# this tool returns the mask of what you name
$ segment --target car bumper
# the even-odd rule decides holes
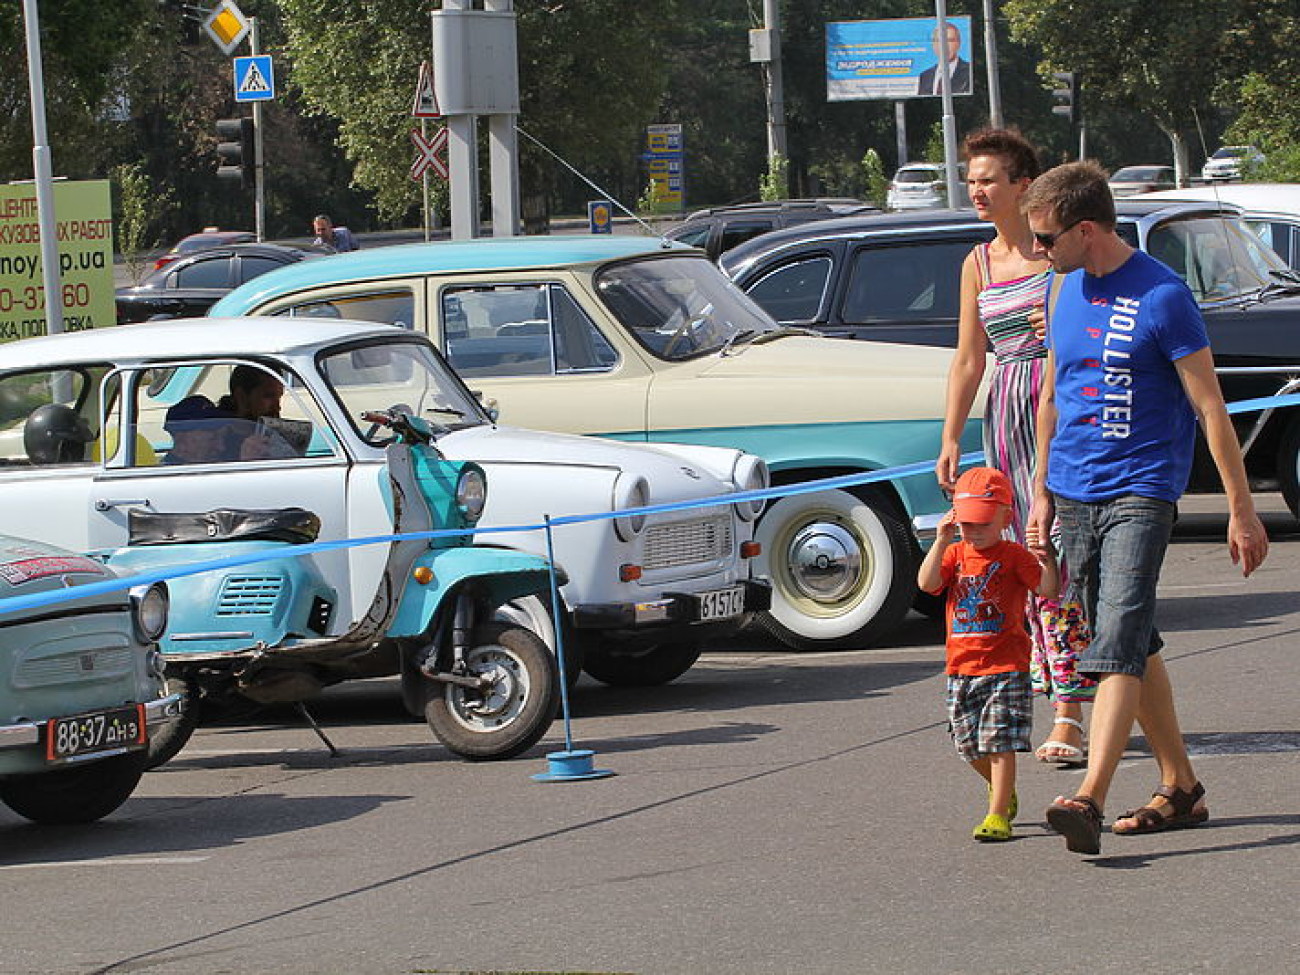
[[[638,632],[653,629],[657,636],[663,628],[689,627],[736,628],[742,623],[745,614],[767,610],[771,603],[771,586],[765,582],[749,580],[738,584],[743,587],[743,612],[734,616],[713,620],[703,618],[701,595],[689,593],[667,593],[660,598],[645,602],[592,604],[578,605],[572,610],[573,624],[577,629]]]
[[[150,730],[168,725],[180,717],[184,709],[183,697],[179,694],[172,694],[165,697],[145,702],[146,728]],[[40,742],[42,732],[46,722],[20,722],[9,725],[0,726],[0,750],[33,746]]]

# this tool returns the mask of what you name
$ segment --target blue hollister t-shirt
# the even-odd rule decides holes
[[[1095,278],[1080,269],[1056,280],[1060,293],[1050,317],[1048,344],[1055,356],[1055,400],[1059,415],[1049,459],[1048,486],[1053,492],[1077,501],[1103,501],[1130,494],[1176,502],[1187,486],[1193,457],[1195,417],[1173,363],[1209,345],[1203,318],[1191,292],[1175,272],[1143,252],[1137,251],[1113,273]]]

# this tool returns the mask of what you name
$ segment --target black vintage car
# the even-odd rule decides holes
[[[310,257],[322,256],[333,251],[321,248],[249,243],[214,247],[179,258],[154,271],[137,286],[117,289],[115,296],[117,324],[124,324],[164,318],[203,316],[212,304],[235,287],[261,274]]]
[[[974,244],[993,238],[993,227],[968,211],[945,210],[842,218],[767,233],[723,254],[719,265],[752,298],[781,323],[859,339],[956,347],[961,262]],[[1300,277],[1244,225],[1237,208],[1215,204],[1119,200],[1119,234],[1173,268],[1188,282],[1203,309],[1225,398],[1231,402],[1300,389]],[[1300,406],[1233,416],[1252,478],[1258,486],[1277,484],[1292,511],[1300,518]],[[1193,478],[1193,488],[1212,491],[1218,484],[1203,448]]]

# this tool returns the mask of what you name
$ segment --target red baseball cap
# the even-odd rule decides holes
[[[1013,493],[1009,479],[1001,471],[987,467],[976,467],[965,472],[958,479],[954,487],[953,504],[958,522],[985,524],[994,520],[1001,506],[1013,504]]]

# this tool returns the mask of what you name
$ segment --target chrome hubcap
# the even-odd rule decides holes
[[[789,547],[788,558],[792,582],[802,597],[822,601],[839,600],[854,590],[862,576],[863,553],[854,535],[838,524],[819,522],[803,527],[793,538]]]

